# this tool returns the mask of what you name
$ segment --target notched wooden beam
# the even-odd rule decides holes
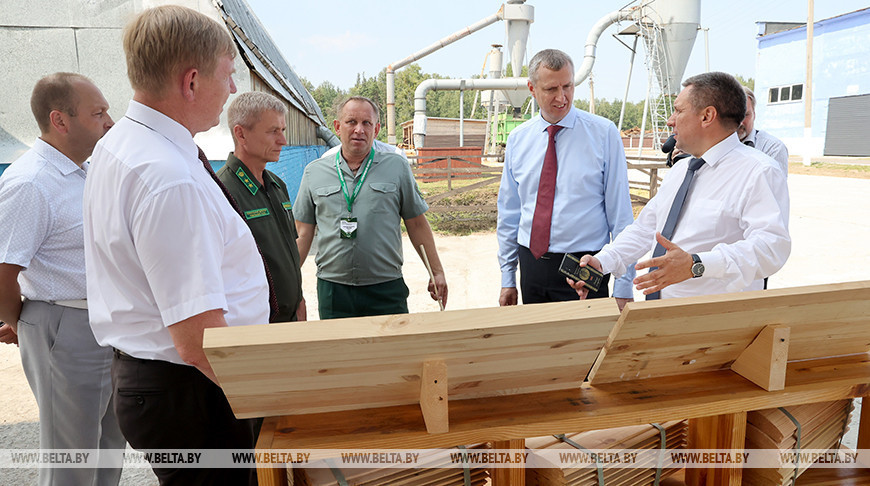
[[[449,429],[447,375],[447,367],[445,362],[440,360],[424,361],[421,377],[420,404],[428,434],[447,433]]]
[[[765,326],[755,339],[740,355],[731,366],[731,370],[737,373],[768,391],[782,390],[785,386],[786,365],[788,358],[788,351],[790,336],[790,327],[783,325],[776,324]]]

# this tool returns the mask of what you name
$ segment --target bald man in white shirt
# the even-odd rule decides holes
[[[74,73],[55,73],[38,80],[32,92],[31,107],[41,132],[31,149],[9,167],[0,178],[0,279],[0,322],[0,342],[20,342],[22,366],[39,407],[40,449],[123,449],[125,445],[112,405],[110,371],[112,351],[98,344],[89,326],[87,305],[82,222],[82,196],[89,167],[88,160],[96,143],[113,125],[107,102],[98,88],[87,77]],[[121,468],[39,468],[39,484],[118,484]]]

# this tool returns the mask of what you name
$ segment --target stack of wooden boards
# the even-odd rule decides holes
[[[820,450],[837,449],[842,436],[847,429],[852,409],[852,400],[841,400],[836,401],[754,411],[747,413],[746,449],[771,449],[786,452],[799,452],[803,450]],[[792,485],[795,469],[794,465],[784,464],[781,468],[758,469],[760,468],[743,469],[743,484],[750,486],[763,486]],[[800,446],[797,441],[797,426],[785,412],[791,415],[800,425]],[[798,469],[798,476],[811,465],[805,464]]]
[[[465,469],[455,466],[447,461],[435,459],[427,462],[425,456],[421,455],[420,460],[425,463],[421,468],[339,468],[338,470],[348,486],[466,486],[481,486],[488,484],[490,475],[486,469],[474,468],[468,468],[469,483],[465,483]],[[293,472],[293,486],[342,486],[333,470],[328,468],[295,468]],[[467,448],[468,452],[488,448],[488,444],[482,443]],[[462,449],[452,449],[451,452],[461,453]],[[338,461],[331,461],[334,466]]]
[[[566,438],[588,450],[608,450],[621,455],[621,451],[638,449],[647,450],[661,450],[661,431],[652,425],[641,425],[571,434],[566,434]],[[525,476],[526,486],[563,486],[595,486],[599,484],[597,467],[560,468],[557,464],[549,468],[537,467],[527,467]],[[656,467],[654,460],[636,467],[618,467],[618,463],[602,464],[604,483],[609,486],[636,486],[651,485],[655,483]],[[665,430],[665,450],[670,451],[686,447],[688,428],[687,420],[663,423],[659,425]],[[527,449],[540,450],[546,449],[570,452],[582,452],[569,443],[552,436],[526,439]],[[673,475],[680,470],[676,468],[661,468],[661,478]]]

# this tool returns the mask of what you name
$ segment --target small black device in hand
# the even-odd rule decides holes
[[[558,271],[575,281],[583,281],[585,286],[594,292],[598,291],[602,283],[604,275],[594,268],[588,265],[580,267],[580,261],[574,255],[567,253],[564,256]]]

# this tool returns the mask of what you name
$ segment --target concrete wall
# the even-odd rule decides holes
[[[812,137],[808,148],[804,141],[804,101],[799,101],[772,104],[768,104],[768,88],[778,86],[805,83],[806,73],[806,27],[764,36],[758,39],[755,92],[758,99],[756,127],[767,130],[784,141],[792,154],[803,154],[808,149],[811,155],[817,156],[823,153],[828,111],[828,100],[832,97],[870,93],[870,10],[863,10],[816,22],[814,29],[813,54],[812,121]],[[811,95],[805,91],[804,100]]]
[[[116,120],[124,115],[132,93],[126,74],[126,68],[121,41],[123,27],[135,13],[145,8],[168,3],[183,5],[198,10],[223,23],[210,0],[177,0],[173,1],[119,0],[85,1],[77,0],[4,0],[0,16],[0,58],[8,68],[0,100],[0,163],[10,163],[28,149],[40,134],[29,107],[30,96],[35,81],[45,75],[59,71],[79,72],[91,78],[103,92],[110,105],[110,115]],[[232,141],[224,113],[219,126],[195,137],[211,159],[225,159],[228,152],[232,150]],[[237,55],[235,80],[240,92],[251,91],[251,75],[241,56]]]

